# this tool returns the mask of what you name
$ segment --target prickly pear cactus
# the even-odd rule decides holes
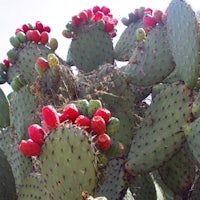
[[[86,9],[71,18],[62,32],[63,37],[71,40],[65,61],[55,52],[59,46],[56,38],[50,38],[51,28],[38,21],[33,25],[24,23],[9,40],[13,48],[7,52],[7,57],[0,65],[0,84],[8,83],[13,90],[7,97],[1,89],[0,92],[0,200],[33,200],[37,199],[52,200],[63,200],[67,199],[84,200],[130,200],[163,199],[159,196],[161,192],[164,199],[199,199],[199,168],[200,164],[199,149],[199,99],[200,95],[199,78],[200,23],[190,5],[186,1],[172,0],[165,12],[143,7],[136,8],[119,22],[111,13],[109,8],[105,6],[95,6],[90,9]],[[122,23],[126,26],[114,48],[113,41],[117,33],[117,23]],[[126,61],[123,66],[118,66],[116,60]]]

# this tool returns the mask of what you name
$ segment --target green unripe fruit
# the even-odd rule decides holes
[[[11,36],[9,40],[11,44],[11,45],[16,48],[19,47],[20,43],[19,39],[17,37],[13,36],[12,37]]]
[[[103,20],[99,20],[98,22],[98,26],[100,30],[105,30],[105,21]]]
[[[56,38],[51,38],[50,41],[49,45],[52,50],[55,51],[58,47],[58,42]]]
[[[11,83],[11,86],[14,91],[18,92],[24,85],[19,76],[19,75],[15,77],[14,77]]]
[[[89,103],[87,99],[80,99],[82,100],[78,100],[77,107],[81,114],[87,116],[88,115],[88,111]]]
[[[14,49],[9,50],[7,53],[8,59],[13,65],[17,59],[17,55]]]
[[[111,117],[108,122],[106,126],[106,133],[109,135],[113,135],[119,130],[120,126],[120,120],[119,119],[115,117]]]
[[[102,104],[101,101],[96,99],[97,100],[92,99],[89,101],[88,114],[89,118],[92,118],[97,109],[102,108]]]
[[[24,42],[26,41],[26,34],[23,32],[18,32],[17,35],[18,40],[23,43]]]
[[[143,28],[139,28],[135,30],[137,31],[135,32],[137,40],[140,41],[141,41],[146,39],[146,34],[144,29]]]

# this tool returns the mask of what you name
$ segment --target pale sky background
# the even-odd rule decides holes
[[[65,29],[65,26],[72,16],[77,14],[81,11],[85,9],[91,8],[95,5],[99,5],[100,7],[104,5],[110,8],[111,12],[115,18],[119,20],[123,17],[128,15],[128,13],[133,12],[137,8],[141,6],[148,7],[155,9],[159,9],[164,11],[172,0],[141,0],[137,1],[129,0],[116,1],[112,0],[70,0],[36,0],[32,1],[26,0],[0,0],[0,62],[7,58],[6,54],[8,50],[12,48],[9,42],[9,38],[14,35],[16,28],[20,27],[26,23],[30,23],[34,25],[37,20],[41,21],[45,25],[51,26],[50,38],[55,36],[58,40],[59,45],[56,51],[57,54],[64,59],[66,58],[68,46],[69,46],[70,40],[63,37],[62,34],[62,30]],[[123,30],[126,28],[121,22],[117,26],[117,37],[113,39],[114,44],[115,44]],[[200,0],[189,0],[186,2],[190,3],[194,10],[200,10]],[[8,87],[4,84],[5,85],[0,85],[4,90],[4,91],[8,92]]]

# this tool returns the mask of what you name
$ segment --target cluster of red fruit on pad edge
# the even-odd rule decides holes
[[[34,26],[30,24],[23,24],[21,28],[17,28],[15,31],[15,35],[10,37],[10,41],[11,45],[15,48],[22,47],[24,46],[24,43],[29,41],[34,43],[39,44],[45,45],[49,44],[49,47],[54,51],[57,49],[58,45],[58,43],[56,39],[54,38],[49,39],[49,33],[51,32],[51,28],[48,26],[44,26],[41,21],[36,21],[35,25]],[[9,52],[6,54],[8,55],[8,59],[4,59],[3,61],[4,65],[8,68],[13,64],[14,64],[15,59],[12,56],[11,57]],[[11,54],[11,56],[14,52],[13,48],[11,51],[10,49]]]
[[[51,130],[55,129],[61,125],[66,125],[64,124],[71,123],[76,125],[86,131],[88,135],[94,136],[95,140],[95,146],[101,151],[106,151],[110,149],[111,145],[111,140],[110,136],[106,132],[106,127],[109,122],[113,117],[111,117],[111,113],[108,109],[104,108],[100,108],[96,109],[96,110],[91,118],[81,114],[76,105],[72,103],[63,109],[62,113],[57,112],[55,108],[51,105],[44,106],[42,109],[42,126],[36,124],[32,124],[28,129],[28,133],[29,139],[25,140],[22,140],[19,146],[19,150],[26,156],[39,156],[42,151],[42,146],[45,142],[45,138],[50,134]]]
[[[99,6],[95,6],[92,8],[83,10],[77,15],[72,16],[71,23],[68,23],[66,26],[67,28],[68,29],[63,31],[63,36],[65,36],[67,38],[73,38],[74,33],[76,28],[80,27],[81,25],[94,24],[101,24],[101,29],[108,33],[112,38],[116,36],[116,31],[115,27],[118,23],[118,20],[112,17],[114,16],[110,13],[110,9],[108,7],[104,6],[100,7]]]
[[[167,13],[167,9],[164,13],[160,10],[157,10],[159,9],[153,11],[151,8],[140,7],[140,8],[135,9],[134,12],[129,13],[128,18],[124,17],[121,19],[122,23],[126,26],[128,26],[132,23],[136,23],[139,19],[142,19],[146,29],[147,29],[146,32],[150,31],[152,28],[156,26],[156,24],[164,24],[166,23]]]
[[[45,45],[47,44],[49,37],[48,33],[49,34],[51,30],[49,26],[44,26],[40,21],[36,21],[35,26],[36,27],[31,26],[33,25],[27,24],[22,25],[22,28],[17,28],[15,32],[15,36],[16,35],[20,32],[22,32],[26,34],[26,39],[30,41],[32,41],[36,43],[40,43],[39,42]]]

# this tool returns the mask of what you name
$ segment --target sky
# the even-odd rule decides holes
[[[32,1],[26,0],[0,0],[0,39],[0,62],[7,58],[6,54],[8,50],[12,48],[11,44],[9,42],[9,38],[14,35],[16,28],[21,27],[23,24],[28,23],[35,24],[35,22],[39,20],[45,25],[51,26],[50,38],[55,37],[58,41],[58,48],[56,51],[57,54],[64,59],[66,58],[68,47],[70,43],[70,40],[63,37],[62,34],[62,30],[65,29],[65,26],[72,16],[77,14],[81,11],[85,9],[91,8],[96,5],[100,6],[100,7],[104,5],[110,8],[112,15],[120,21],[121,18],[128,16],[128,14],[141,6],[148,7],[152,8],[153,10],[158,9],[164,11],[172,0],[141,0],[137,1],[129,0],[116,1],[110,0],[102,0],[100,1],[94,0],[36,0]],[[120,35],[126,27],[120,23],[116,27],[118,31],[117,36],[113,40],[114,45],[119,38]],[[198,0],[188,0],[187,2],[192,6],[194,10],[200,10],[200,4]],[[4,85],[0,85],[7,94],[9,90],[6,84]]]

